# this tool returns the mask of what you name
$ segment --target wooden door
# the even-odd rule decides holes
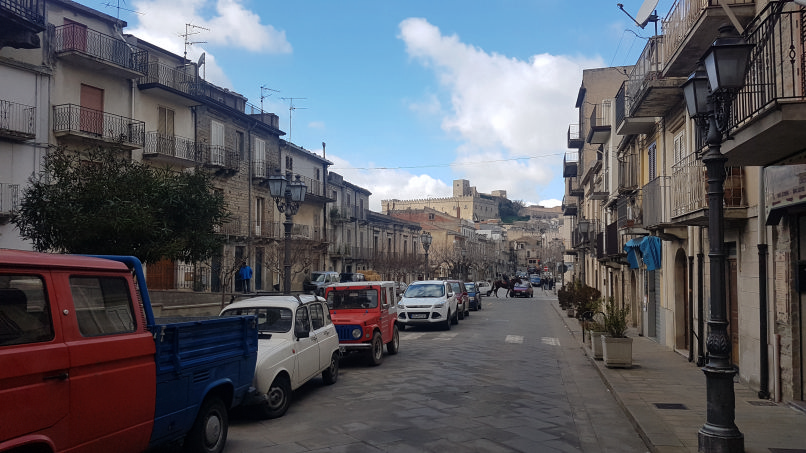
[[[147,282],[149,289],[157,289],[164,290],[175,289],[175,281],[174,262],[168,259],[163,259],[156,263],[151,263],[147,264]]]
[[[104,90],[84,84],[81,84],[80,95],[81,112],[80,113],[80,131],[99,135],[103,135],[103,118]]]
[[[87,29],[86,25],[64,18],[64,32],[62,37],[64,50],[73,50],[82,52],[86,52],[87,46]]]

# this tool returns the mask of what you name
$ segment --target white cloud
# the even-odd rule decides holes
[[[541,206],[550,208],[553,207],[560,206],[562,203],[562,201],[557,199],[545,199],[547,200],[543,200],[538,203]]]
[[[280,54],[292,52],[292,47],[287,40],[284,31],[279,31],[272,26],[261,24],[259,16],[245,7],[242,0],[136,0],[133,8],[141,13],[138,17],[138,23],[132,28],[127,29],[127,33],[181,55],[185,52],[184,38],[180,34],[192,33],[188,38],[189,42],[205,42],[212,46],[243,49],[254,52],[276,53]],[[206,57],[206,78],[214,83],[228,88],[232,87],[221,67],[216,64],[214,56],[208,51]],[[193,44],[187,47],[188,59],[196,60],[205,49],[199,44]],[[186,24],[192,24],[200,28],[186,28]]]
[[[604,66],[600,60],[541,54],[537,54],[525,61],[486,51],[461,42],[457,35],[444,36],[436,26],[421,18],[409,18],[400,23],[400,35],[410,57],[435,73],[451,104],[441,122],[443,130],[457,138],[462,144],[457,150],[456,164],[486,161],[487,165],[465,165],[456,167],[462,178],[468,179],[483,192],[498,189],[507,190],[509,199],[539,199],[538,192],[554,178],[562,178],[557,170],[567,146],[565,131],[570,123],[576,122],[575,98],[581,82],[582,68]],[[536,157],[528,160],[511,160],[523,156]]]

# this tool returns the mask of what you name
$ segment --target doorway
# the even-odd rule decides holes
[[[675,339],[675,348],[681,350],[688,350],[690,346],[689,341],[689,335],[690,327],[688,322],[689,318],[688,283],[688,272],[687,265],[688,261],[684,250],[681,248],[676,251],[674,269],[674,299]]]

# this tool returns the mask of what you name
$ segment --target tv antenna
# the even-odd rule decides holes
[[[650,22],[654,22],[655,32],[655,36],[657,36],[657,27],[658,17],[656,9],[659,0],[645,0],[639,9],[635,17],[625,10],[623,4],[619,3],[617,5],[624,13],[634,21],[636,25],[642,29]]]
[[[203,72],[202,79],[204,80],[206,77],[206,66],[205,66],[206,60],[206,53],[202,52],[197,62],[197,70],[203,66],[205,67]]]
[[[260,88],[260,107],[262,112],[263,110],[263,100],[267,97],[271,96],[273,91],[278,93],[281,91],[265,87],[267,86],[263,85]],[[268,94],[264,93],[268,92]]]
[[[186,22],[186,29],[184,34],[180,34],[179,36],[184,38],[184,58],[187,59],[187,50],[188,46],[202,43],[206,43],[206,41],[189,41],[190,36],[196,35],[201,33],[201,30],[210,31],[210,29],[192,24]]]
[[[294,107],[294,100],[308,99],[304,97],[282,97],[281,99],[289,101],[289,139],[291,138],[292,124],[292,114],[294,110],[299,109],[308,109],[303,107]]]
[[[117,11],[116,19],[120,19],[120,12],[121,10],[129,12],[140,15],[144,15],[141,12],[123,7],[121,7],[121,1],[125,4],[125,0],[122,0],[117,0],[116,5],[114,5],[110,2],[103,3],[104,6],[109,7],[115,7]]]

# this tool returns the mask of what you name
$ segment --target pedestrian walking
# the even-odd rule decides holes
[[[253,271],[251,267],[244,261],[241,265],[238,276],[242,281],[242,288],[244,293],[250,293],[250,282],[253,275]]]

